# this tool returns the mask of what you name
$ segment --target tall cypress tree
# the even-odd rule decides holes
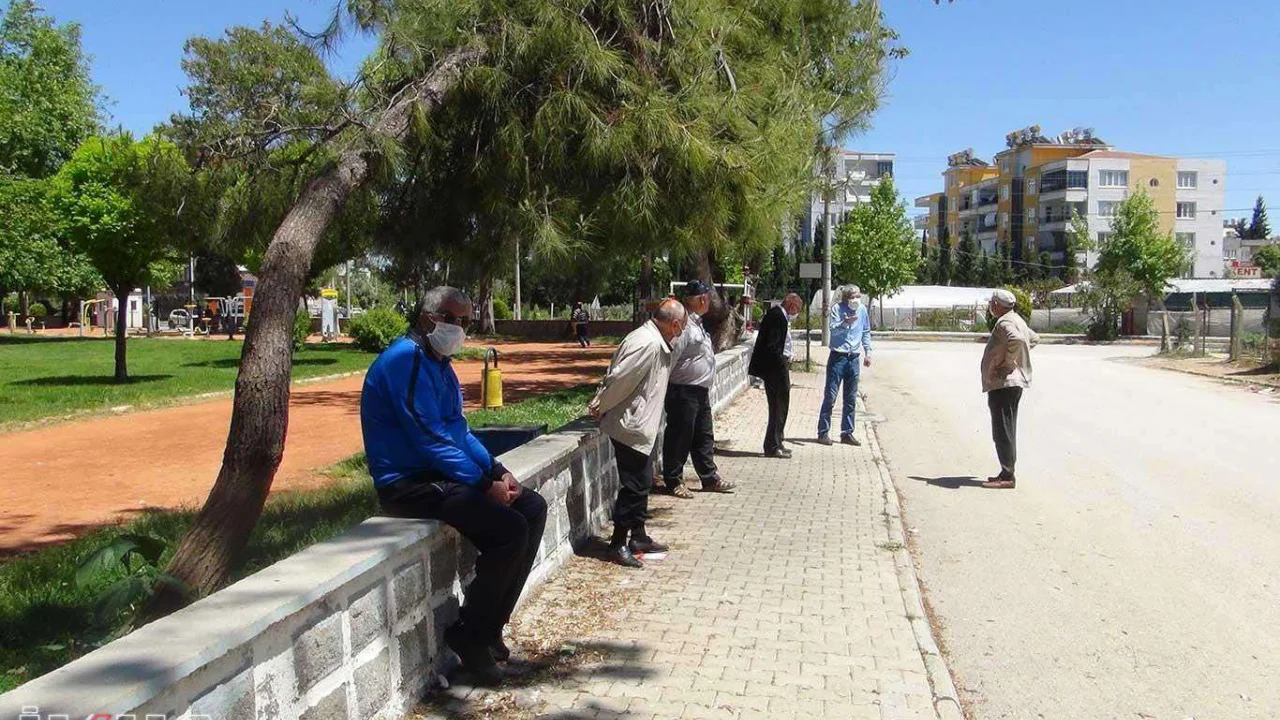
[[[955,273],[955,285],[971,287],[977,283],[977,274],[976,255],[974,243],[970,235],[966,232],[963,236],[956,252]]]
[[[943,242],[940,250],[940,254],[938,280],[938,284],[950,286],[953,282],[955,274],[955,260],[953,250],[949,242]]]
[[[1264,240],[1270,238],[1270,229],[1264,199],[1260,194],[1256,200],[1251,221],[1247,231],[1249,239],[1255,239]]]

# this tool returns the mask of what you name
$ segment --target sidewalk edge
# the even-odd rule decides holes
[[[920,587],[903,528],[901,506],[874,422],[862,421],[881,480],[886,503],[886,524],[890,539],[899,546],[893,551],[895,568],[906,614],[911,626],[933,693],[934,708],[940,720],[964,720],[965,716],[950,672],[936,642],[921,595]]]

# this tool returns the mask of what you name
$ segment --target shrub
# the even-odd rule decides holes
[[[513,316],[512,311],[507,301],[500,298],[494,298],[493,303],[493,312],[495,320],[509,320]]]
[[[368,352],[379,353],[386,349],[394,340],[404,334],[409,329],[408,321],[400,314],[391,309],[383,308],[374,308],[350,320],[347,331],[353,336],[356,347]]]
[[[28,313],[31,317],[39,319],[44,318],[47,314],[47,309],[41,302],[36,302],[29,305]]]
[[[307,338],[310,333],[311,327],[311,317],[308,310],[301,308],[296,311],[293,326],[293,347],[295,352],[303,349]]]
[[[1055,325],[1050,332],[1061,334],[1071,334],[1075,335],[1086,334],[1087,330],[1086,326],[1080,323],[1074,322],[1068,322]]]

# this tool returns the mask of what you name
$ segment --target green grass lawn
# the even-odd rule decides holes
[[[194,510],[154,510],[123,524],[97,529],[70,542],[0,561],[0,694],[63,665],[115,638],[130,619],[126,611],[110,617],[98,617],[94,609],[105,587],[120,576],[102,576],[98,585],[80,589],[75,583],[76,568],[93,553],[126,533],[156,538],[166,546],[160,564],[166,564],[194,516]],[[253,534],[246,556],[233,579],[240,579],[313,544],[337,535],[377,513],[377,503],[363,454],[341,461],[325,471],[334,480],[326,487],[317,490],[283,492],[272,495]],[[595,389],[589,385],[546,394],[493,411],[475,411],[467,415],[472,426],[546,423],[553,430],[581,416]]]
[[[135,338],[128,341],[128,365],[130,381],[121,385],[114,382],[114,341],[110,339],[40,338],[0,335],[0,426],[85,411],[98,411],[118,406],[151,406],[184,396],[233,389],[242,347],[242,341]],[[375,356],[348,345],[310,345],[294,357],[293,374],[295,379],[364,370]]]

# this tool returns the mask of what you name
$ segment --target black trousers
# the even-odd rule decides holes
[[[684,466],[691,453],[694,467],[703,485],[713,485],[718,479],[718,470],[714,460],[714,441],[713,418],[708,388],[698,386],[670,384],[665,397],[666,427],[664,432],[662,457],[664,482],[669,489],[681,484]]]
[[[615,440],[611,441],[619,474],[620,484],[613,512],[613,520],[616,529],[632,530],[643,526],[652,482],[651,464],[649,456]]]
[[[1001,468],[1000,477],[1004,479],[1015,479],[1015,468],[1017,456],[1017,444],[1016,440],[1018,408],[1023,391],[1020,387],[998,389],[988,392],[988,404],[991,417],[993,438]]]
[[[589,340],[587,323],[576,323],[576,337],[581,347],[586,347],[590,345],[590,340]]]
[[[484,643],[500,639],[502,629],[509,621],[535,560],[546,523],[547,505],[543,497],[527,487],[510,506],[504,506],[476,488],[453,482],[417,478],[400,480],[376,490],[385,512],[394,516],[439,520],[456,529],[479,550],[474,579],[467,589],[460,617],[472,635]]]
[[[766,454],[771,454],[783,448],[784,433],[789,411],[790,389],[790,374],[789,367],[785,366],[768,372],[762,376],[768,405],[768,421],[764,441],[764,450]]]

